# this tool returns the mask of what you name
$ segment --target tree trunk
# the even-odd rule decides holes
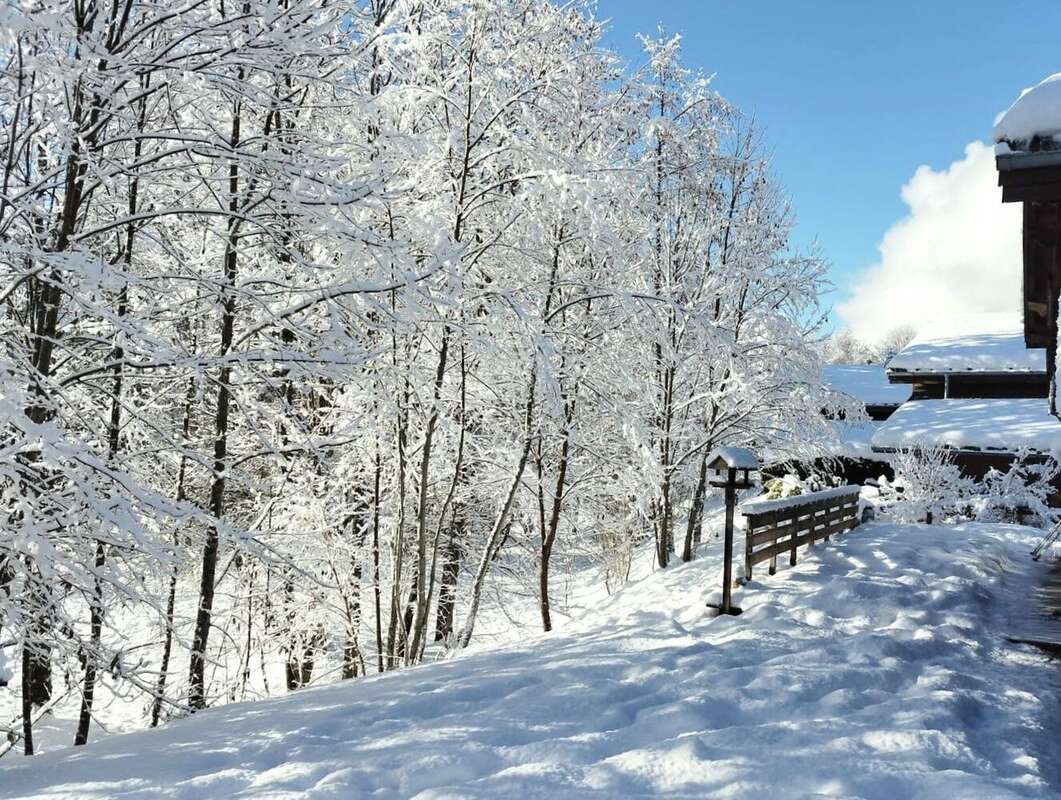
[[[94,591],[90,606],[90,647],[87,653],[79,722],[74,742],[75,746],[87,743],[94,697],[103,622],[103,589],[99,573],[105,564],[106,551],[102,541],[96,541]],[[120,442],[123,382],[124,376],[124,349],[119,342],[113,349],[111,359],[114,365],[112,369],[112,390],[108,436],[108,461],[113,462],[119,450]],[[139,163],[143,150],[142,135],[146,126],[147,97],[141,100],[137,126],[137,137],[133,149],[133,163]],[[136,225],[131,220],[125,229],[125,247],[123,259],[127,272],[131,271],[136,231]],[[138,211],[139,187],[139,170],[130,179],[127,207],[128,217],[132,220]],[[124,321],[129,309],[128,284],[120,290],[117,306],[117,318]],[[150,72],[140,80],[141,89],[146,90],[150,84]]]
[[[430,476],[430,465],[434,436],[438,421],[440,396],[448,361],[449,331],[448,326],[443,332],[433,388],[432,404],[424,436],[418,478],[417,541],[417,557],[416,576],[413,590],[414,600],[411,619],[407,613],[406,628],[409,645],[405,650],[405,665],[413,664],[418,656],[426,625],[429,601],[428,586],[428,507]]]
[[[398,513],[397,524],[392,547],[392,574],[389,609],[387,640],[386,648],[387,652],[386,669],[393,669],[396,665],[399,645],[398,636],[404,635],[404,631],[399,631],[403,614],[402,595],[403,562],[405,557],[404,538],[405,527],[407,436],[408,422],[408,403],[411,390],[406,382],[404,390],[404,397],[396,423],[398,482]]]
[[[150,727],[157,727],[160,719],[161,709],[164,699],[172,650],[174,630],[175,601],[178,577],[178,567],[176,561],[171,570],[168,589],[163,647],[154,699],[152,705]],[[188,389],[186,394],[182,427],[182,442],[184,447],[188,446],[192,408],[196,392],[196,378],[190,378],[188,384]],[[179,462],[175,499],[179,504],[186,500],[185,483],[187,460],[186,453],[182,452]],[[178,530],[173,531],[174,559],[181,546]]]
[[[458,646],[462,648],[469,646],[472,637],[485,579],[491,564],[498,553],[505,533],[509,515],[517,495],[530,454],[533,441],[532,423],[536,400],[537,368],[536,361],[530,372],[524,422],[524,440],[517,465],[502,504],[496,515],[474,577],[470,596],[468,617],[458,639]]]
[[[319,630],[310,637],[302,653],[296,654],[290,654],[285,664],[285,678],[288,691],[293,691],[307,686],[311,682],[315,665],[316,655],[323,641],[323,634]]]
[[[210,512],[218,521],[223,517],[227,472],[227,445],[231,396],[231,368],[226,358],[231,349],[234,337],[239,236],[236,215],[239,208],[239,166],[234,160],[229,167],[229,209],[232,215],[229,220],[225,257],[225,281],[222,288],[222,309],[220,355],[223,360],[219,376],[215,423],[214,456],[210,495]],[[205,678],[205,664],[211,624],[219,543],[219,533],[216,526],[211,526],[207,531],[202,557],[199,603],[195,625],[189,671],[189,706],[193,712],[206,707]],[[240,147],[241,106],[238,100],[233,107],[230,146],[234,152]]]
[[[74,745],[79,746],[87,743],[95,692],[97,668],[100,658],[100,652],[103,616],[103,606],[102,585],[98,575],[94,579],[93,597],[90,602],[90,644],[84,656],[84,670],[82,697],[77,729],[75,734]],[[97,540],[94,563],[97,573],[104,566],[106,556],[103,543]]]
[[[375,607],[374,612],[375,632],[378,672],[384,672],[381,596],[380,571],[380,542],[379,538],[380,530],[381,468],[381,459],[377,439],[377,445],[375,454],[373,500],[373,519],[372,523],[373,539],[372,553],[373,559],[373,587]]]
[[[435,591],[439,549],[446,517],[457,493],[460,483],[466,480],[464,460],[467,425],[467,403],[466,388],[467,368],[464,345],[462,343],[460,351],[459,411],[459,433],[451,480],[448,490],[439,510],[431,545],[431,559],[427,577],[427,586],[423,606],[414,623],[412,648],[415,660],[421,660],[426,645],[428,616],[430,603]]]
[[[695,552],[695,545],[699,544],[702,523],[707,481],[707,460],[708,450],[705,448],[701,462],[698,480],[694,495],[692,506],[687,526],[682,559],[684,563],[691,561]]]
[[[359,494],[356,510],[351,516],[350,522],[354,530],[354,540],[351,544],[353,553],[351,568],[352,578],[347,589],[349,596],[345,602],[346,618],[346,626],[341,673],[341,679],[351,679],[357,677],[362,661],[359,639],[362,618],[361,585],[363,570],[360,554],[364,546],[371,523],[368,500],[363,490]]]
[[[465,521],[463,517],[463,511],[459,508],[455,508],[453,521],[448,530],[448,538],[443,551],[443,559],[437,607],[434,638],[436,642],[447,640],[453,631],[454,616],[461,557],[460,541],[463,541]]]
[[[542,531],[539,577],[539,586],[540,606],[543,629],[546,633],[552,630],[551,610],[549,594],[549,570],[551,556],[558,532],[561,516],[562,506],[570,457],[571,431],[575,410],[575,400],[564,397],[565,422],[557,475],[548,527]]]

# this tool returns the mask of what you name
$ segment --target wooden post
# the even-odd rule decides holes
[[[800,526],[796,524],[791,534],[790,566],[795,566],[797,563],[797,554],[799,530]],[[811,523],[813,526],[813,510],[811,513]],[[797,516],[793,518],[798,520],[799,516],[797,512]]]
[[[732,592],[734,585],[733,565],[734,553],[734,522],[738,488],[751,488],[750,472],[758,470],[758,458],[747,449],[732,447],[720,448],[707,457],[707,468],[715,475],[710,481],[712,486],[724,489],[725,507],[725,523],[723,557],[722,594],[720,603],[709,603],[719,614],[738,615],[742,610],[732,604]],[[750,536],[754,526],[746,518],[745,576],[750,579],[754,553]]]
[[[1048,297],[1047,316],[1047,332],[1046,363],[1049,382],[1048,398],[1050,414],[1058,417],[1057,396],[1057,356],[1058,334],[1058,310],[1059,296],[1053,278],[1058,266],[1056,262],[1057,256],[1057,250],[1056,246],[1050,249],[1053,256],[1050,270],[1046,283]]]
[[[752,530],[753,532],[752,517],[745,517],[745,547],[744,578],[746,583],[752,581],[753,565],[752,557],[753,555]]]
[[[728,479],[725,491],[726,514],[724,548],[723,593],[720,614],[731,614],[732,568],[734,528],[734,515],[736,499],[735,483],[736,479],[736,470],[731,467],[728,471]]]

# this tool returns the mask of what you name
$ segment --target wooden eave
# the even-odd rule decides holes
[[[1003,202],[1061,202],[1061,151],[1043,151],[1037,152],[1000,155],[996,157],[996,165],[999,175],[999,183],[1003,191]]]
[[[969,446],[956,447],[945,443],[940,447],[950,455],[972,457],[1015,457],[1021,448],[1000,448]],[[918,447],[918,443],[912,443],[908,446],[877,446],[871,445],[871,452],[884,455],[900,453]],[[1036,448],[1027,447],[1023,449],[1036,459],[1049,457],[1052,453]]]
[[[914,370],[901,370],[897,369],[886,372],[890,384],[913,384],[929,380],[944,380],[949,377],[976,378],[982,378],[986,380],[1010,379],[1018,383],[1030,382],[1044,379],[1048,376],[1046,370],[1007,370],[983,371],[974,369],[942,371]]]

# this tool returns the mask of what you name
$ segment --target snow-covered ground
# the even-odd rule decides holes
[[[6,798],[252,798],[361,797],[476,798],[525,797],[756,797],[944,798],[1060,797],[1061,667],[1031,648],[1008,644],[1003,637],[1011,607],[1023,596],[1034,530],[1006,526],[904,527],[878,522],[819,547],[798,566],[736,592],[743,616],[711,619],[703,604],[717,586],[718,560],[710,557],[641,579],[554,635],[540,635],[399,673],[209,711],[150,733],[111,737],[84,748],[0,763],[0,795]]]

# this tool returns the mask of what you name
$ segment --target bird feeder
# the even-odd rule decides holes
[[[710,485],[724,489],[725,495],[726,519],[724,539],[724,556],[722,600],[720,605],[708,604],[720,614],[735,615],[741,614],[741,609],[733,606],[731,601],[733,548],[734,540],[734,520],[737,490],[752,488],[755,484],[755,475],[759,469],[759,461],[757,456],[748,449],[734,447],[723,447],[715,450],[708,456],[707,467],[710,473],[709,481]]]

